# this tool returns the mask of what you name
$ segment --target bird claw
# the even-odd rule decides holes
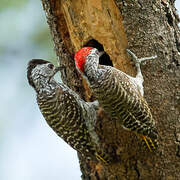
[[[150,137],[142,136],[149,150],[150,150],[150,152],[154,151],[156,148],[153,142]],[[153,147],[153,150],[152,150]],[[151,142],[149,143],[149,142]],[[149,142],[148,141],[149,141]],[[150,145],[151,144],[151,145]],[[152,147],[152,148],[151,148]]]
[[[149,57],[139,58],[129,49],[126,49],[126,50],[131,57],[133,61],[134,61],[136,65],[139,64],[144,61],[153,59],[157,58],[157,55]]]
[[[107,164],[109,163],[97,153],[96,154],[96,158],[101,161]]]

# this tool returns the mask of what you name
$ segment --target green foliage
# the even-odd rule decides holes
[[[0,9],[1,11],[5,9],[6,8],[10,8],[11,7],[15,8],[19,8],[26,4],[28,1],[26,0],[0,0]]]
[[[33,42],[41,46],[42,47],[46,48],[50,46],[52,46],[52,42],[50,41],[51,37],[49,31],[50,30],[46,28],[48,27],[43,27],[45,28],[41,28],[33,33],[33,36],[31,37]]]
[[[53,46],[52,38],[50,34],[48,26],[47,25],[43,27],[42,27],[38,30],[34,31],[34,33],[33,33],[31,38],[29,39],[31,39],[33,43],[38,45],[40,49],[43,48],[41,49],[46,49],[46,50],[48,53],[49,59],[52,59],[54,64],[58,63],[56,62],[56,58],[55,53],[53,49],[54,45]]]

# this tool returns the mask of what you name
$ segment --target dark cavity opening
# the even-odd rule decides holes
[[[98,42],[97,40],[93,39],[89,40],[86,44],[85,43],[83,47],[87,47],[87,46],[96,48],[97,49],[99,50],[97,51],[104,51],[105,53],[101,56],[99,60],[99,64],[109,66],[113,66],[112,61],[111,61],[109,56],[104,50],[103,45]]]

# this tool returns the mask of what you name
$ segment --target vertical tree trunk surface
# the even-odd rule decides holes
[[[144,83],[145,97],[150,107],[156,123],[159,135],[159,149],[154,153],[150,152],[142,144],[142,139],[135,134],[124,130],[117,122],[113,121],[106,116],[101,108],[98,112],[98,120],[96,128],[101,140],[102,145],[111,154],[117,158],[115,162],[107,164],[99,162],[88,162],[79,155],[82,179],[90,180],[138,180],[180,180],[180,30],[177,26],[179,19],[175,9],[173,0],[148,0],[144,1],[140,0],[51,0],[42,0],[43,7],[46,13],[47,19],[54,42],[59,64],[65,65],[66,69],[62,75],[63,81],[83,98],[90,101],[92,98],[86,83],[76,71],[73,56],[75,52],[86,44],[90,43],[96,48],[99,42],[109,56],[114,66],[130,75],[135,75],[136,71],[126,53],[126,48],[131,49],[139,57],[143,57],[157,55],[157,59],[148,62],[141,66],[144,77]],[[105,61],[104,64],[109,63]]]

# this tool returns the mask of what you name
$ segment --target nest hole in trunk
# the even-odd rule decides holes
[[[110,61],[110,57],[104,50],[104,49],[103,45],[98,42],[97,40],[93,39],[90,40],[86,43],[85,43],[83,47],[87,47],[88,46],[93,47],[97,49],[99,50],[97,51],[104,51],[104,53],[99,59],[99,64],[109,66],[113,66],[111,59]]]

